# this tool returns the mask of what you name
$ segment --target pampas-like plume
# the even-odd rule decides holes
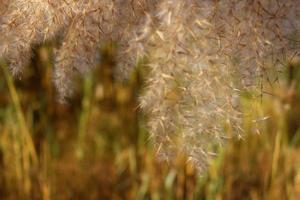
[[[119,43],[118,61],[121,74],[125,74],[129,66],[134,66],[138,58],[146,57],[150,71],[145,92],[141,97],[141,106],[149,115],[149,128],[158,150],[160,157],[167,160],[182,153],[188,156],[190,161],[194,163],[200,171],[205,169],[210,160],[217,152],[217,147],[222,146],[228,137],[224,128],[227,127],[234,136],[241,136],[242,131],[239,127],[241,117],[238,100],[239,92],[251,86],[263,91],[261,83],[264,79],[271,83],[275,81],[284,64],[299,55],[300,5],[298,1],[292,0],[279,1],[263,0],[223,0],[219,1],[201,0],[116,0],[55,0],[51,1],[29,0],[11,0],[6,12],[2,15],[0,29],[0,55],[8,60],[12,73],[18,75],[27,64],[30,58],[32,45],[40,43],[60,35],[63,39],[60,47],[56,52],[54,81],[61,99],[72,96],[72,77],[83,74],[94,66],[97,58],[97,45],[110,41]]]
[[[242,137],[242,131],[240,127],[242,117],[240,112],[238,98],[240,92],[252,88],[263,91],[262,81],[275,82],[283,68],[285,63],[291,61],[295,56],[299,56],[300,3],[292,0],[282,1],[256,0],[252,1],[244,0],[201,1],[197,0],[166,0],[161,2],[153,16],[152,24],[155,28],[150,36],[141,41],[150,62],[149,66],[151,70],[145,94],[141,98],[141,106],[150,114],[149,127],[161,157],[169,159],[182,153],[186,154],[200,171],[205,170],[209,161],[217,154],[217,147],[222,146],[226,140],[232,136]]]
[[[57,0],[51,1],[29,0],[11,0],[6,12],[2,14],[0,30],[1,37],[0,42],[0,56],[4,57],[8,60],[12,73],[17,77],[28,63],[32,54],[32,45],[39,44],[58,36],[62,37],[61,47],[55,52],[55,65],[54,82],[57,87],[60,100],[65,100],[66,97],[72,96],[72,82],[75,75],[83,74],[94,66],[97,58],[97,46],[103,43],[116,42],[120,45],[119,57],[126,61],[124,54],[128,51],[128,38],[132,37],[134,28],[139,23],[143,16],[151,6],[155,5],[154,0],[125,1],[121,0],[114,1],[108,0],[82,0],[78,1],[72,0]]]

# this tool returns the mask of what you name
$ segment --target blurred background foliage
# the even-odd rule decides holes
[[[5,62],[1,60],[0,82],[0,199],[19,199],[66,200],[87,199],[207,199],[300,199],[300,159],[299,155],[300,99],[299,82],[300,66],[296,63],[287,66],[286,80],[281,84],[274,84],[266,88],[267,92],[263,94],[264,98],[258,98],[262,95],[249,91],[241,96],[241,105],[244,115],[243,126],[247,136],[241,139],[233,139],[229,141],[212,164],[207,173],[199,175],[183,156],[169,163],[158,161],[145,124],[146,118],[139,110],[138,97],[143,91],[143,83],[148,71],[143,67],[137,66],[128,80],[120,81],[114,77],[115,55],[115,46],[110,44],[100,49],[101,61],[96,68],[83,79],[78,77],[75,97],[66,104],[61,104],[56,101],[56,94],[51,81],[53,45],[49,43],[36,49],[30,66],[21,79],[13,80],[9,73]]]

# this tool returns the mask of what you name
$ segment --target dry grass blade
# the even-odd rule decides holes
[[[5,76],[6,82],[8,86],[10,94],[17,116],[18,123],[20,127],[20,136],[24,138],[25,142],[25,146],[24,153],[27,152],[31,159],[33,165],[36,166],[38,163],[38,159],[32,139],[30,132],[26,124],[26,121],[23,113],[22,110],[18,94],[16,88],[15,88],[13,80],[9,72],[6,64],[2,61],[1,60],[0,64]]]

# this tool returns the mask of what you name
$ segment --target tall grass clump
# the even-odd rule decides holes
[[[128,78],[128,71],[143,60],[149,72],[145,89],[140,98],[140,105],[149,116],[148,125],[151,136],[156,145],[159,157],[165,160],[172,160],[183,155],[201,171],[205,171],[210,160],[216,156],[219,149],[232,137],[243,138],[242,119],[239,98],[241,92],[253,88],[263,94],[266,83],[271,85],[278,80],[285,63],[290,62],[299,55],[299,18],[300,4],[293,0],[280,1],[260,0],[225,0],[219,1],[199,0],[168,0],[158,1],[154,0],[116,1],[63,0],[49,1],[23,0],[12,0],[1,13],[0,37],[0,56],[7,60],[12,73],[15,77],[19,76],[31,60],[33,47],[50,40],[56,39],[58,43],[55,47],[53,81],[56,87],[58,99],[64,101],[73,96],[76,88],[75,80],[83,75],[87,75],[101,57],[97,56],[98,48],[109,41],[118,45],[116,60],[118,66],[115,70],[116,77]],[[80,125],[86,120],[88,113],[84,113],[81,118]],[[82,125],[80,133],[87,129]],[[89,107],[88,102],[81,105]]]

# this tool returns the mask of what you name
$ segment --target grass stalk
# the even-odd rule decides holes
[[[17,120],[20,127],[22,136],[23,136],[25,141],[25,145],[24,150],[28,150],[27,151],[31,159],[33,165],[35,165],[38,163],[38,159],[37,155],[32,138],[29,130],[26,124],[26,122],[21,106],[19,97],[15,86],[12,78],[7,68],[7,66],[4,61],[0,61],[0,64],[2,69],[4,73],[5,78],[10,94],[11,99],[17,115]]]

